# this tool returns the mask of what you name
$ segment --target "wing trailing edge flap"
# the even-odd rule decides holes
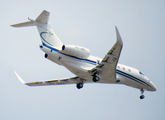
[[[77,83],[75,84],[82,82],[82,81],[79,77],[75,77],[64,79],[51,80],[45,81],[30,82],[28,83],[24,82],[20,76],[15,72],[16,75],[20,82],[26,85],[31,86],[42,86],[55,85],[70,84],[72,84]]]
[[[121,37],[117,28],[118,27],[115,27],[116,31],[116,35],[117,39],[115,44],[114,45],[108,52],[102,60],[99,65],[98,65],[94,68],[88,71],[90,72],[94,73],[92,74],[99,73],[99,75],[100,75],[102,79],[109,79],[113,80],[111,79],[115,80],[116,76],[116,66],[118,62],[122,48],[123,44]]]

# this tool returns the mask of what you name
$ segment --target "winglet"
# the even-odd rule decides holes
[[[21,83],[25,84],[25,83],[19,75],[14,71],[14,72]]]
[[[119,32],[117,27],[115,25],[117,39],[117,43],[121,45],[122,47],[123,44],[122,39]]]

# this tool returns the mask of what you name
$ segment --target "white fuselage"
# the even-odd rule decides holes
[[[80,58],[73,56],[67,54],[61,53],[61,50],[57,49],[43,43],[44,44],[40,46],[41,50],[42,50],[46,53],[45,56],[48,59],[60,65],[64,66],[74,74],[79,77],[86,80],[85,82],[93,82],[91,74],[87,71],[93,68],[100,63],[102,59],[97,57],[91,56],[91,55],[87,58],[86,59]],[[117,64],[116,69],[116,78],[115,82],[113,82],[109,79],[105,79],[103,80],[102,78],[100,79],[101,83],[110,83],[119,84],[123,84],[134,87],[140,89],[144,89],[150,91],[155,91],[156,89],[156,88],[152,82],[138,70],[134,68],[119,64]],[[98,82],[99,84],[99,81]]]
[[[25,22],[12,25],[11,26],[15,27],[19,27],[36,26],[38,30],[41,40],[42,44],[40,47],[45,53],[45,58],[46,58],[56,63],[65,67],[74,74],[76,75],[75,77],[58,80],[52,80],[32,82],[28,83],[24,82],[16,72],[15,73],[18,78],[22,83],[27,85],[30,86],[36,86],[55,85],[68,84],[72,84],[74,83],[78,89],[82,88],[84,83],[105,83],[122,84],[134,87],[140,89],[141,93],[140,99],[144,99],[144,90],[152,91],[156,91],[156,88],[152,82],[138,70],[124,65],[118,64],[118,62],[123,45],[123,42],[118,30],[116,26],[115,25],[116,35],[116,42],[113,46],[107,53],[103,59],[90,55],[90,50],[86,48],[78,46],[72,45],[64,45],[53,31],[49,22],[48,23],[49,19],[50,12],[43,10],[43,12],[35,19],[29,18],[30,21]]]

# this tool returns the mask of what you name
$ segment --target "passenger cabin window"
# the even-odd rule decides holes
[[[139,74],[144,76],[144,74],[143,73],[139,71]]]
[[[123,69],[124,70],[125,70],[124,66]]]
[[[120,69],[119,65],[118,68],[119,69]]]
[[[132,70],[128,69],[129,72],[132,72],[130,71]]]

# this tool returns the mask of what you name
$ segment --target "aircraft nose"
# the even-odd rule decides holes
[[[152,82],[150,82],[152,87],[152,91],[156,91],[157,90],[155,86]]]
[[[155,86],[152,87],[154,87],[153,90],[154,91],[156,91],[157,90]]]

